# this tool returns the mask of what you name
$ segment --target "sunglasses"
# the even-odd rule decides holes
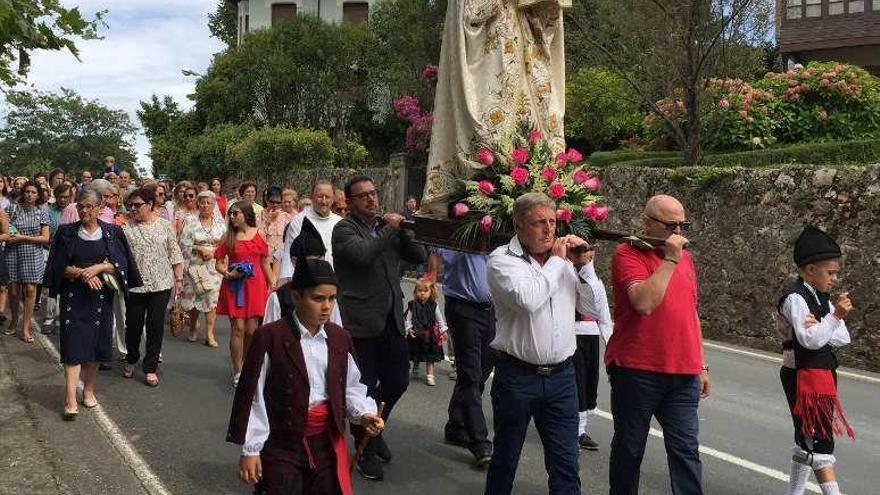
[[[682,232],[687,232],[691,228],[692,224],[691,222],[686,220],[681,222],[667,222],[656,218],[652,216],[648,215],[648,218],[656,222],[663,224],[668,233],[672,233],[678,228],[680,228]]]
[[[133,210],[137,209],[146,204],[145,202],[131,202],[126,205],[127,209],[132,210]]]
[[[195,194],[189,193],[191,194],[186,194],[185,197],[189,199],[195,198],[196,196]]]

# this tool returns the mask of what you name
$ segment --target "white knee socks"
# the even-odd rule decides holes
[[[810,466],[793,460],[791,462],[789,487],[788,490],[787,495],[802,495],[804,494],[807,481],[812,470]]]
[[[588,411],[579,411],[579,418],[578,435],[586,434],[586,429],[588,418]]]

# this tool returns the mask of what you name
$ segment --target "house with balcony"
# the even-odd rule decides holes
[[[368,20],[371,5],[379,0],[232,0],[238,6],[238,35],[239,43],[245,34],[264,28],[269,28],[278,23],[299,15],[307,14],[319,17],[327,22],[332,23],[359,24]]]
[[[776,34],[779,51],[785,65],[792,63],[804,63],[815,60],[848,62],[862,67],[880,77],[880,0],[777,0]]]

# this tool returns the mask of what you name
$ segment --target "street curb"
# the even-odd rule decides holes
[[[90,414],[108,439],[113,447],[121,457],[124,463],[129,467],[140,482],[145,492],[151,495],[171,495],[170,491],[166,488],[159,477],[155,474],[147,463],[128,441],[125,435],[99,404],[92,409]],[[60,354],[51,340],[40,332],[36,332],[35,337],[44,351],[48,354],[58,363],[57,367],[63,372],[63,366],[60,362]],[[82,391],[82,381],[77,388]]]

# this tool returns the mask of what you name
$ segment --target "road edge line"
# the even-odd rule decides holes
[[[708,456],[766,476],[787,483],[789,482],[789,475],[780,471],[716,449],[700,444],[699,452]],[[613,415],[608,412],[597,408],[594,412],[595,415],[607,420],[613,421]],[[806,488],[815,493],[822,494],[821,488],[813,482],[807,482]],[[662,431],[652,427],[648,430],[650,435],[662,439],[663,435]]]
[[[715,342],[704,340],[704,347],[719,351],[745,356],[771,362],[782,363],[782,358],[777,355],[773,355],[753,350],[743,349]],[[862,374],[842,369],[837,369],[837,375],[858,381],[880,385],[880,378]]]
[[[122,458],[124,463],[129,467],[141,483],[144,490],[151,495],[171,495],[170,491],[166,488],[158,476],[141,456],[100,404],[90,410],[90,414],[107,437],[113,447]],[[63,369],[63,365],[60,364],[60,354],[51,340],[39,332],[34,333],[45,351],[58,362],[58,366]],[[82,383],[78,385],[81,392]]]

